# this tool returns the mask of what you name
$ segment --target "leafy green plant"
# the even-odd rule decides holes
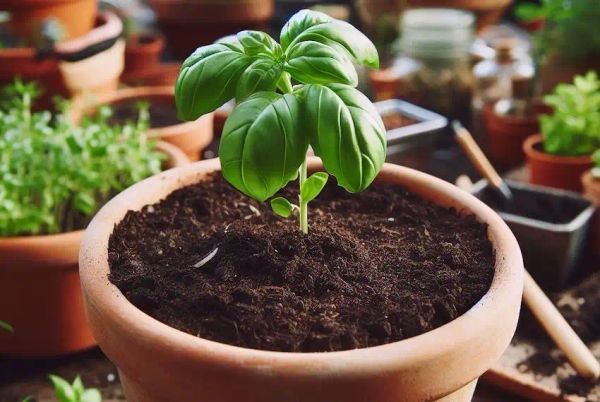
[[[298,207],[280,197],[273,199],[271,205],[276,213],[287,217],[298,209],[300,230],[308,232],[307,204],[318,195],[326,183],[328,175],[322,172],[307,176],[306,155],[309,145],[322,160],[326,171],[335,176],[339,185],[351,192],[363,191],[373,181],[384,162],[386,150],[385,131],[381,118],[367,97],[355,89],[358,79],[353,62],[376,68],[379,62],[377,51],[369,39],[351,25],[315,11],[303,10],[294,15],[283,27],[279,44],[265,32],[245,31],[211,45],[200,47],[184,62],[176,84],[176,98],[178,110],[182,118],[192,120],[219,107],[234,97],[238,103],[225,123],[219,150],[223,176],[238,190],[261,202],[272,197],[289,182],[298,178],[300,190]]]
[[[553,93],[544,97],[544,102],[553,108],[553,114],[541,116],[540,120],[542,133],[544,137],[544,150],[549,153],[561,155],[591,155],[600,145],[600,81],[596,72],[590,71],[584,76],[576,76],[573,84],[561,84],[556,87]]]
[[[4,321],[0,320],[0,329],[1,329],[7,332],[14,332],[14,328],[8,323]]]
[[[600,56],[600,38],[597,34],[597,27],[600,20],[600,9],[597,0],[541,0],[540,4],[530,3],[520,3],[516,10],[517,17],[525,21],[544,20],[544,25],[534,36],[534,50],[536,58],[543,62],[546,55],[552,52],[562,59],[571,60],[584,60],[592,56]]]
[[[600,149],[597,149],[593,155],[593,158],[594,166],[592,170],[592,174],[594,178],[600,179]]]
[[[5,90],[0,110],[0,202],[0,236],[34,235],[65,232],[85,227],[90,218],[111,196],[138,181],[160,171],[163,155],[155,150],[155,143],[145,137],[149,120],[147,110],[141,110],[138,121],[120,126],[109,125],[110,109],[102,108],[95,116],[85,119],[79,127],[73,126],[67,119],[67,104],[63,102],[59,106],[60,111],[54,115],[47,111],[32,112],[32,104],[38,93],[35,85],[17,82]]]
[[[59,402],[101,402],[102,400],[101,394],[98,389],[90,388],[86,389],[79,375],[76,377],[72,384],[71,384],[59,376],[51,375],[49,377],[54,386],[56,396]]]

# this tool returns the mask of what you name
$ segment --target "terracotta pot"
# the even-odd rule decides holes
[[[157,68],[160,62],[160,57],[165,45],[164,39],[161,35],[148,34],[140,34],[131,36],[126,42],[125,61],[125,67],[124,76],[132,78],[137,74]]]
[[[489,143],[490,153],[496,167],[501,170],[506,170],[520,165],[524,160],[525,156],[523,150],[523,141],[528,137],[539,132],[539,115],[550,111],[542,105],[535,106],[534,112],[523,117],[517,116],[506,116],[495,114],[493,104],[489,104],[484,107],[483,114],[483,119]]]
[[[129,86],[174,86],[179,74],[181,68],[181,64],[176,62],[171,62],[169,63],[162,63],[157,65],[152,68],[136,72],[132,74],[125,73],[122,77],[122,81]]]
[[[151,5],[156,13],[159,25],[173,50],[175,57],[182,59],[188,57],[198,46],[209,44],[222,37],[233,34],[245,29],[255,29],[264,30],[268,28],[268,22],[272,18],[274,10],[274,0],[150,0]]]
[[[100,95],[113,92],[117,89],[124,66],[125,43],[123,39],[116,40],[122,33],[123,25],[121,20],[114,13],[104,12],[98,14],[95,28],[85,35],[78,38],[56,44],[54,49],[64,57],[82,52],[106,41],[113,41],[112,46],[90,56],[76,61],[60,61],[59,66],[65,84],[73,96],[80,96],[86,94]]]
[[[404,167],[386,164],[378,177],[377,181],[399,184],[438,204],[473,214],[489,225],[489,236],[496,250],[496,271],[490,290],[471,310],[453,321],[423,335],[381,346],[339,352],[319,353],[287,353],[247,349],[205,340],[174,329],[154,319],[133,306],[107,278],[109,271],[107,250],[109,237],[115,226],[129,210],[137,210],[162,199],[174,190],[202,179],[219,169],[219,159],[212,159],[163,173],[133,186],[107,204],[96,216],[85,233],[80,256],[80,271],[86,309],[92,330],[101,348],[118,367],[127,399],[132,402],[203,401],[236,402],[277,402],[291,400],[296,402],[433,401],[470,401],[476,379],[500,357],[512,338],[518,318],[523,284],[523,264],[518,244],[507,226],[495,212],[471,195],[442,180]],[[314,170],[322,167],[317,158],[310,158],[310,167]],[[148,356],[152,356],[152,364],[147,364]]]
[[[597,206],[600,210],[600,179],[593,177],[591,171],[586,171],[581,179],[583,188],[584,196]],[[592,251],[596,256],[600,256],[600,212],[596,211],[591,234],[591,247]]]
[[[407,0],[410,7],[431,7],[458,8],[473,12],[477,18],[477,29],[481,30],[489,25],[495,24],[502,16],[507,7],[511,4],[512,0]]]
[[[38,37],[41,23],[45,20],[50,19],[54,19],[58,21],[65,32],[66,37],[62,39],[72,39],[83,35],[92,29],[96,15],[97,9],[97,0],[0,0],[0,10],[8,11],[10,14],[9,26],[11,31],[15,36],[26,39],[32,42]]]
[[[41,60],[36,59],[36,50],[32,48],[0,48],[0,87],[10,84],[14,81],[16,77],[20,77],[25,81],[35,81],[40,85],[44,92],[44,97],[41,101],[45,106],[52,107],[52,102],[51,98],[56,95],[67,96],[69,93],[64,83],[56,60],[47,59]]]
[[[209,145],[213,137],[213,114],[209,113],[192,122],[185,122],[164,127],[151,127],[148,133],[151,138],[158,138],[163,141],[173,144],[183,151],[190,160],[195,161],[199,159],[202,149]],[[175,105],[174,87],[137,87],[124,89],[102,96],[90,99],[80,98],[74,103],[70,111],[70,116],[73,123],[77,124],[85,114],[92,114],[101,105],[117,105],[121,103],[142,100],[147,100],[154,103]]]
[[[11,324],[15,333],[0,331],[0,354],[21,357],[48,357],[61,355],[86,349],[96,344],[85,318],[78,271],[78,256],[83,230],[53,235],[0,238],[0,315],[0,319]],[[169,144],[159,144],[159,148],[169,156],[168,166],[178,167],[190,162],[180,150]]]
[[[376,101],[399,98],[401,81],[398,75],[393,72],[391,68],[384,68],[386,69],[374,70],[369,71],[369,78],[373,92],[373,96]]]
[[[526,161],[529,172],[529,182],[532,184],[563,189],[578,192],[582,192],[581,177],[584,172],[591,168],[593,164],[591,155],[581,156],[563,156],[550,154],[543,151],[543,135],[537,134],[527,138],[523,144],[523,150],[526,156]]]

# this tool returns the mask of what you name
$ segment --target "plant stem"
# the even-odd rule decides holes
[[[301,196],[301,192],[299,192],[299,209],[300,207],[299,216],[299,223],[300,229],[303,233],[308,234],[308,203],[303,201]],[[307,163],[306,156],[299,169],[299,188],[301,189],[307,177]]]

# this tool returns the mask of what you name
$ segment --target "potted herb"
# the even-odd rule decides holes
[[[543,93],[550,91],[559,83],[571,82],[575,75],[582,74],[589,70],[600,70],[600,41],[597,35],[597,25],[600,18],[600,8],[595,0],[573,0],[566,2],[559,0],[546,0],[538,4],[530,3],[523,3],[516,9],[517,15],[521,20],[528,22],[543,21],[541,28],[534,34],[534,60],[538,61],[540,72],[541,89]]]
[[[46,111],[32,112],[32,106],[37,94],[34,86],[17,82],[3,97],[3,105],[0,109],[0,158],[2,162],[2,180],[0,184],[0,306],[0,317],[13,326],[14,333],[0,333],[0,354],[19,356],[53,356],[84,349],[95,344],[85,320],[80,291],[77,260],[83,229],[99,207],[117,192],[142,179],[159,171],[166,153],[169,164],[178,165],[185,163],[186,158],[177,148],[145,139],[144,134],[148,119],[145,111],[136,123],[113,127],[107,123],[111,112],[106,108],[95,118],[84,121],[79,128],[69,124],[64,104],[55,116]]]
[[[195,161],[199,159],[204,149],[211,143],[213,136],[213,113],[207,114],[193,121],[182,121],[178,118],[173,87],[136,87],[121,90],[91,99],[85,98],[78,99],[70,110],[70,118],[73,123],[78,124],[84,116],[95,114],[102,105],[110,105],[113,110],[113,114],[110,119],[113,123],[121,124],[137,118],[137,105],[141,102],[148,103],[150,119],[149,124],[148,137],[170,143],[181,149],[189,159]]]
[[[573,84],[558,84],[553,93],[544,97],[544,102],[553,109],[552,114],[540,116],[541,130],[542,134],[528,137],[523,145],[530,176],[529,181],[534,184],[576,191],[582,191],[580,178],[583,173],[592,167],[592,154],[600,145],[600,80],[595,72],[588,72],[587,76],[576,76]]]
[[[593,154],[594,167],[582,175],[582,182],[584,195],[598,207],[600,204],[600,149]],[[597,212],[595,219],[595,226],[592,232],[592,247],[593,251],[596,255],[600,255],[600,213]]]
[[[282,30],[280,44],[263,32],[243,31],[236,40],[200,47],[185,61],[175,90],[179,111],[188,120],[211,112],[233,97],[238,101],[224,126],[218,157],[157,175],[119,194],[98,213],[86,231],[80,258],[81,281],[90,324],[102,349],[118,367],[129,400],[164,401],[367,401],[471,400],[476,378],[492,365],[508,344],[516,326],[522,290],[522,261],[516,241],[502,220],[484,204],[442,180],[399,166],[385,165],[385,128],[375,108],[356,88],[356,73],[350,60],[376,68],[379,59],[372,43],[352,26],[319,13],[304,10],[292,16]],[[305,157],[309,144],[321,159]]]

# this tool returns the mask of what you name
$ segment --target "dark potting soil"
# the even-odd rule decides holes
[[[149,105],[150,128],[159,128],[183,123],[179,118],[178,120],[176,106],[174,102],[160,101],[152,101],[152,99],[148,99]],[[127,122],[133,122],[137,121],[139,114],[139,100],[133,100],[129,101],[124,101],[111,105],[113,113],[109,120],[109,124],[123,124]]]
[[[559,224],[569,223],[588,207],[589,203],[584,200],[571,197],[561,196],[525,189],[517,188],[510,186],[513,196],[513,200],[509,203],[505,203],[497,196],[492,188],[486,188],[483,194],[480,198],[497,211],[499,211],[550,223]]]
[[[417,123],[417,120],[401,114],[399,113],[391,113],[382,115],[382,119],[386,130],[390,130],[407,126]]]
[[[456,211],[436,206],[397,186],[377,185],[358,195],[351,195],[331,182],[309,209],[310,234],[298,232],[296,219],[283,219],[274,215],[266,203],[261,205],[236,191],[217,174],[208,182],[185,187],[169,195],[166,199],[139,212],[129,212],[115,228],[109,243],[110,279],[134,305],[164,323],[203,338],[254,349],[306,352],[343,350],[384,344],[418,335],[438,327],[465,313],[488,291],[494,274],[495,254],[487,236],[487,226],[470,217],[461,217]],[[289,200],[298,196],[295,187],[282,191]]]

